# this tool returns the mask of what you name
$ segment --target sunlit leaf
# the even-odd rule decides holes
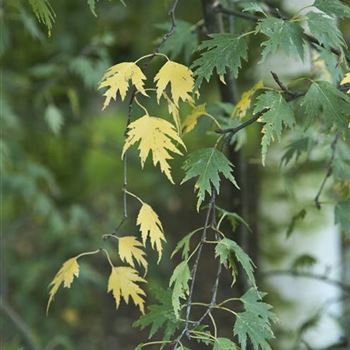
[[[138,306],[142,314],[144,314],[144,301],[143,296],[145,296],[145,292],[139,287],[138,283],[142,283],[146,282],[143,278],[139,276],[136,270],[130,267],[113,267],[108,281],[108,292],[112,292],[116,303],[116,308],[118,308],[122,298],[128,304],[130,296],[136,306]]]
[[[154,79],[155,83],[156,81],[157,95],[158,102],[168,84],[170,84],[171,90],[172,99],[177,107],[179,104],[179,100],[186,102],[194,102],[190,94],[193,90],[194,86],[193,72],[186,66],[172,61],[167,61],[161,68]]]
[[[161,258],[162,252],[162,241],[165,241],[165,238],[162,225],[156,212],[152,208],[152,207],[145,203],[143,203],[138,215],[137,219],[137,223],[140,227],[141,235],[144,246],[149,236],[152,248],[158,252],[158,263]]]
[[[111,99],[116,100],[117,94],[119,92],[121,99],[124,100],[128,91],[130,82],[136,89],[138,91],[147,97],[146,91],[144,89],[144,81],[146,78],[141,69],[133,62],[124,62],[115,65],[111,67],[106,71],[99,84],[99,89],[104,88],[108,88],[104,94],[106,98],[102,109],[104,110],[110,103]]]
[[[168,162],[172,157],[169,152],[181,155],[183,154],[174,143],[177,143],[185,148],[185,146],[181,138],[180,138],[173,125],[164,119],[146,115],[129,124],[128,128],[127,137],[123,148],[122,155],[124,156],[125,152],[133,145],[139,142],[138,148],[140,152],[141,165],[143,167],[149,153],[152,152],[153,164],[156,166],[159,162],[161,170],[172,183],[174,183],[170,171],[170,166]]]
[[[50,284],[51,288],[49,292],[49,298],[47,306],[47,312],[49,309],[50,305],[53,300],[55,295],[62,284],[66,288],[70,288],[75,276],[78,277],[80,269],[76,257],[69,259],[65,262],[57,273],[54,278]]]

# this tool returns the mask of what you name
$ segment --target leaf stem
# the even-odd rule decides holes
[[[112,269],[115,267],[112,262],[109,254],[107,250],[106,249],[102,249],[102,250],[106,256],[109,263]]]
[[[142,60],[146,59],[147,58],[157,56],[161,56],[167,59],[167,61],[170,61],[169,57],[166,55],[162,53],[158,52],[153,52],[155,53],[148,54],[141,57],[134,62],[136,64]]]
[[[148,110],[139,102],[136,96],[135,97],[134,99],[136,103],[141,109],[143,109],[146,115],[149,116]]]
[[[76,260],[77,259],[83,256],[90,255],[94,255],[100,252],[102,250],[100,249],[95,249],[97,250],[86,252],[80,253],[80,254],[76,256]]]
[[[136,199],[142,204],[144,204],[144,203],[141,198],[125,189],[124,188],[123,192]]]

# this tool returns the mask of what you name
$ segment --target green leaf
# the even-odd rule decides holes
[[[238,72],[241,67],[243,59],[247,61],[247,52],[248,48],[247,43],[247,38],[240,36],[233,36],[232,34],[224,33],[222,34],[211,34],[210,39],[202,42],[198,49],[202,52],[200,57],[193,62],[192,66],[196,79],[196,88],[199,88],[204,79],[209,81],[215,69],[218,75],[221,76],[227,72],[227,68],[230,70],[234,77],[238,77]]]
[[[343,37],[341,33],[337,27],[333,19],[329,17],[324,15],[321,13],[309,12],[307,15],[308,24],[310,31],[313,35],[324,47],[329,48],[333,46],[341,50],[344,47],[346,47]]]
[[[276,321],[276,316],[271,310],[272,306],[263,302],[260,299],[265,295],[252,288],[246,293],[245,293],[241,299],[245,307],[245,311],[237,314],[237,318],[234,325],[234,335],[238,337],[239,342],[243,350],[247,350],[247,340],[249,339],[253,346],[254,350],[271,350],[271,347],[268,342],[270,340],[274,337],[271,327],[271,323]]]
[[[264,48],[262,54],[262,60],[265,60],[267,55],[274,53],[280,48],[288,54],[292,54],[297,53],[303,61],[304,57],[304,48],[303,29],[298,23],[294,22],[290,22],[279,18],[273,17],[268,17],[259,21],[256,29],[260,32],[264,34],[270,38],[268,40],[263,42],[262,45]]]
[[[174,250],[171,255],[172,258],[178,251],[182,250],[182,257],[183,259],[187,259],[189,255],[190,247],[190,241],[193,235],[200,230],[203,230],[201,229],[197,229],[189,233],[178,242]]]
[[[336,150],[335,159],[334,157],[333,175],[334,177],[339,179],[349,181],[350,179],[350,157],[349,146],[348,142],[345,142],[340,139],[338,139]]]
[[[251,233],[252,231],[249,225],[241,216],[234,212],[230,212],[217,206],[216,205],[217,210],[221,215],[219,219],[220,222],[225,218],[227,217],[232,227],[233,231],[235,231],[238,224],[239,223],[243,224]]]
[[[261,120],[264,124],[262,131],[263,135],[261,143],[262,145],[262,162],[264,166],[268,148],[273,140],[276,138],[279,141],[282,134],[283,128],[285,125],[291,128],[294,126],[295,120],[293,111],[289,105],[284,99],[282,95],[274,91],[268,91],[261,95],[257,98],[257,102],[255,106],[254,113],[258,113],[268,108],[269,110],[262,115]]]
[[[51,29],[52,29],[55,18],[55,14],[53,9],[49,1],[50,0],[28,0],[30,5],[31,5],[33,11],[39,22],[44,24],[47,27],[49,35],[51,35]]]
[[[350,233],[350,199],[344,201],[338,202],[335,208],[335,223],[340,225],[341,230],[347,233]]]
[[[328,49],[320,47],[318,50],[319,55],[322,60],[323,60],[333,82],[334,84],[339,83],[340,79],[343,77],[344,73],[342,68],[342,64],[340,64],[338,55],[335,54]]]
[[[347,4],[346,6],[342,1],[336,0],[315,0],[314,4],[312,5],[329,15],[334,15],[340,18],[341,18],[345,17],[350,18],[350,8]]]
[[[45,111],[45,115],[44,116],[50,130],[57,136],[60,132],[64,122],[64,119],[61,112],[55,105],[51,104],[49,105],[48,105]]]
[[[238,261],[247,275],[250,282],[255,286],[255,279],[253,271],[254,271],[254,263],[250,258],[244,251],[235,241],[225,238],[218,242],[215,248],[215,256],[220,258],[220,264],[227,264],[232,270],[233,277],[236,272],[235,270],[234,259]]]
[[[189,62],[192,55],[198,46],[198,39],[196,31],[191,23],[181,20],[176,20],[176,31],[166,40],[161,48],[161,52],[168,55],[172,59],[178,58],[182,52],[183,53],[185,61]],[[157,25],[156,27],[164,31],[164,32],[168,32],[171,25],[169,22]]]
[[[260,4],[256,2],[248,2],[247,4],[243,3],[241,4],[243,11],[244,12],[248,12],[261,13],[265,15],[266,13],[263,7],[264,4]]]
[[[150,327],[149,339],[163,327],[164,329],[163,336],[163,340],[169,340],[178,328],[180,325],[176,319],[174,311],[172,305],[172,292],[170,289],[166,290],[161,288],[153,288],[151,292],[159,303],[157,304],[150,305],[146,314],[141,316],[133,325],[134,327],[138,327],[141,329],[148,327]]]
[[[214,343],[213,350],[238,350],[238,348],[235,343],[230,340],[231,339],[226,338],[218,337],[220,338],[216,338]]]
[[[307,213],[305,209],[303,209],[298,212],[298,213],[293,216],[290,224],[287,230],[287,231],[286,235],[288,239],[292,234],[297,223],[297,222],[301,221],[305,218],[306,214]]]
[[[191,276],[187,261],[183,261],[176,267],[172,275],[168,286],[173,287],[172,296],[172,304],[176,318],[179,318],[179,312],[181,308],[180,299],[185,299],[188,294],[189,290],[189,286],[188,284],[191,278]]]
[[[304,98],[302,105],[305,109],[308,117],[308,123],[311,124],[318,115],[323,112],[324,119],[326,126],[330,128],[335,123],[340,130],[347,129],[348,120],[348,116],[350,113],[350,98],[345,94],[341,92],[334,86],[330,83],[326,81],[314,81],[311,85],[307,93]]]
[[[295,158],[295,162],[297,162],[300,156],[304,153],[308,151],[310,147],[310,139],[307,137],[301,137],[293,141],[286,146],[286,150],[284,154],[281,159],[281,165],[286,166],[287,166],[290,161],[294,158]]]
[[[294,270],[298,270],[312,267],[313,266],[317,263],[317,259],[315,257],[308,254],[303,254],[301,255],[296,257],[296,259],[292,262],[291,267]]]
[[[210,196],[212,193],[212,189],[215,188],[217,194],[219,194],[220,188],[220,173],[238,188],[238,186],[232,174],[232,170],[233,166],[222,152],[219,151],[215,148],[203,148],[205,149],[200,149],[190,154],[185,161],[183,167],[186,173],[185,177],[182,181],[181,184],[197,176],[198,178],[195,184],[195,188],[198,192],[197,211],[205,198],[206,191]]]

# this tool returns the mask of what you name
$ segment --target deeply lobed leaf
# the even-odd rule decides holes
[[[158,252],[158,262],[160,261],[162,254],[162,241],[165,241],[165,239],[162,225],[156,212],[152,208],[152,207],[145,203],[143,203],[138,215],[137,219],[137,223],[140,227],[143,244],[145,245],[149,236],[152,248]]]
[[[145,292],[139,287],[138,283],[142,283],[146,282],[143,278],[139,276],[137,271],[130,267],[121,266],[123,267],[113,267],[108,281],[108,287],[107,291],[112,293],[114,297],[116,304],[116,308],[118,308],[122,298],[128,304],[130,297],[136,306],[138,306],[142,314],[144,314],[144,299],[141,297],[145,296]]]
[[[254,113],[259,113],[267,109],[269,109],[261,116],[260,121],[264,123],[262,131],[263,135],[261,143],[262,145],[262,161],[264,165],[268,148],[275,137],[279,140],[282,134],[283,128],[286,126],[291,128],[294,126],[295,120],[293,111],[289,105],[284,99],[282,95],[277,92],[273,91],[268,91],[261,95],[257,98],[257,102],[255,106]]]
[[[304,60],[304,48],[303,29],[298,23],[285,20],[280,18],[272,17],[268,17],[259,21],[256,30],[264,34],[270,38],[268,40],[263,42],[262,45],[264,48],[262,54],[262,60],[265,60],[268,55],[275,52],[280,48],[288,54],[298,54],[301,59]]]
[[[232,34],[225,33],[221,34],[211,34],[209,40],[205,40],[199,45],[198,50],[202,52],[200,57],[193,62],[192,66],[196,80],[196,88],[199,88],[204,79],[209,81],[215,69],[219,76],[223,76],[227,71],[228,68],[235,78],[238,76],[238,72],[242,64],[242,60],[247,60],[247,50],[248,52],[247,38],[243,36],[233,36]]]
[[[118,239],[118,247],[119,255],[121,260],[126,262],[134,268],[135,266],[134,260],[140,265],[144,267],[146,271],[148,264],[145,258],[145,252],[141,249],[142,245],[134,236],[125,236]]]
[[[80,268],[76,257],[69,259],[65,262],[57,273],[54,278],[50,284],[51,288],[49,292],[49,298],[47,306],[47,312],[49,309],[50,305],[53,300],[55,295],[62,284],[66,288],[70,288],[74,278],[79,276]]]
[[[254,350],[271,350],[271,347],[268,342],[274,337],[271,327],[271,323],[276,321],[275,314],[271,311],[272,307],[268,304],[261,301],[263,294],[259,293],[255,288],[251,288],[241,299],[244,305],[245,311],[237,314],[237,318],[234,325],[234,335],[237,336],[242,349],[243,350],[247,350],[247,341],[249,339],[253,346]]]
[[[193,178],[197,178],[195,185],[195,190],[198,191],[197,195],[198,199],[197,204],[197,210],[199,210],[200,204],[204,201],[206,192],[211,196],[213,187],[218,195],[219,194],[220,188],[220,173],[233,184],[237,187],[238,186],[232,174],[232,165],[223,153],[214,148],[203,148],[205,149],[200,149],[190,154],[186,159],[182,168],[185,170],[186,174],[181,183],[183,183]]]
[[[117,100],[116,99],[118,92],[122,100],[124,100],[126,96],[127,92],[129,88],[130,81],[136,89],[138,91],[147,97],[146,91],[144,89],[144,80],[146,80],[146,77],[138,66],[138,65],[133,62],[124,62],[115,65],[107,69],[99,84],[99,89],[104,88],[108,88],[104,94],[106,98],[102,110],[104,110],[110,103],[111,99]]]
[[[161,170],[172,183],[174,183],[170,171],[170,166],[168,162],[172,157],[169,152],[175,153],[181,155],[183,154],[173,142],[176,142],[185,148],[185,145],[172,124],[165,120],[160,118],[159,118],[146,115],[129,124],[128,129],[127,136],[122,153],[122,158],[126,151],[134,144],[139,142],[138,148],[140,152],[141,165],[143,167],[149,153],[152,152],[153,164],[156,166],[159,162]]]
[[[191,276],[187,261],[182,261],[175,269],[172,275],[168,286],[173,287],[172,296],[172,304],[176,318],[179,318],[179,314],[181,307],[180,303],[180,299],[185,299],[188,294],[189,290],[189,286],[188,284],[191,278]]]

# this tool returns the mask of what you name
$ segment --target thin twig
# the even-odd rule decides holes
[[[259,119],[262,115],[270,110],[270,108],[264,108],[264,109],[257,113],[253,115],[253,117],[244,122],[238,126],[233,128],[219,129],[215,130],[216,133],[221,134],[229,134],[232,136],[234,135],[241,130],[252,124]]]
[[[298,94],[290,90],[289,89],[281,80],[277,74],[278,73],[274,73],[276,72],[271,71],[271,74],[276,83],[281,89],[283,92],[292,96],[296,96]]]
[[[190,323],[192,323],[196,326],[199,323],[195,322],[194,324],[190,319],[190,315],[192,306],[192,301],[195,282],[200,258],[203,246],[205,243],[208,228],[212,227],[209,224],[210,216],[213,210],[215,213],[215,191],[216,190],[212,189],[212,195],[209,202],[208,208],[206,213],[205,222],[202,233],[200,244],[196,254],[196,258],[192,268],[191,274],[191,278],[192,278],[188,297],[187,301],[185,326],[179,335],[174,341],[174,349],[176,348],[180,341],[185,335],[189,336],[188,331],[189,333],[190,327]]]
[[[323,191],[327,181],[330,176],[332,175],[333,171],[333,165],[335,157],[337,141],[338,141],[338,135],[336,135],[333,140],[331,144],[331,151],[332,151],[330,160],[329,161],[327,169],[325,176],[317,193],[314,200],[317,209],[321,209],[320,197]]]
[[[169,30],[162,38],[158,46],[155,51],[157,53],[159,52],[161,48],[168,39],[175,33],[176,29],[176,19],[175,14],[178,3],[179,0],[174,0],[168,12],[169,17],[170,15],[171,22],[171,26]]]
[[[152,55],[151,54],[145,62],[144,60],[143,68],[146,68],[148,65],[159,52],[161,48],[168,39],[175,33],[176,29],[176,19],[175,14],[176,10],[179,0],[174,0],[169,10],[168,14],[171,19],[171,26],[168,32],[164,34],[161,41],[154,51]],[[112,236],[118,234],[119,230],[128,218],[127,194],[128,184],[128,175],[127,171],[128,165],[128,155],[125,151],[123,159],[123,185],[122,189],[123,193],[123,214],[122,218],[112,234]],[[136,94],[136,90],[134,86],[131,90],[130,98],[128,106],[128,116],[127,120],[124,134],[124,138],[128,137],[127,136],[128,127],[131,122],[132,118],[132,112]],[[105,240],[110,235],[104,235]]]
[[[231,137],[235,135],[236,133],[257,121],[261,116],[270,110],[271,109],[267,107],[255,114],[249,119],[236,127],[232,128],[220,129],[215,130],[216,133],[221,134],[230,134]],[[281,88],[283,91],[289,95],[289,98],[286,98],[286,101],[289,102],[293,101],[296,99],[305,95],[305,93],[299,92],[293,92],[288,89],[281,81],[279,77],[278,77],[276,73],[271,72],[276,82]]]

